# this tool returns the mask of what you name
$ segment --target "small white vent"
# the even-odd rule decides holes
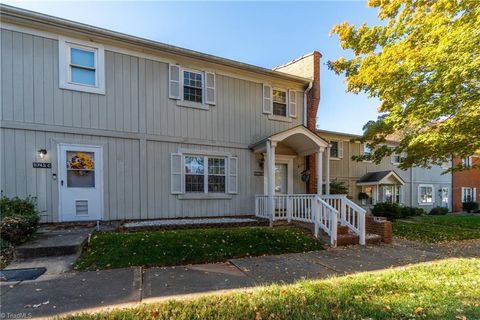
[[[76,215],[79,216],[87,216],[88,214],[88,200],[76,200]]]

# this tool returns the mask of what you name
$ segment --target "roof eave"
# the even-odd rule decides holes
[[[31,11],[3,4],[0,4],[0,15],[15,20],[20,20],[25,22],[45,24],[51,27],[78,32],[89,35],[141,46],[171,54],[180,55],[226,66],[241,69],[259,74],[305,84],[310,83],[311,79],[301,77],[237,61],[178,47],[147,39],[105,29],[73,21]]]

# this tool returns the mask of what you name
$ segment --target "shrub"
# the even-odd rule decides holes
[[[5,240],[14,245],[24,242],[26,240],[38,229],[39,217],[36,211],[36,203],[35,198],[29,197],[25,199],[13,198],[12,199],[2,196],[0,200],[0,210],[1,214],[0,219],[0,234],[2,239]]]
[[[389,220],[394,220],[402,217],[402,211],[400,206],[396,203],[389,203],[383,202],[385,203],[377,203],[372,209],[372,214],[375,216],[380,216],[385,217]]]
[[[446,215],[448,212],[448,208],[442,207],[437,206],[437,207],[432,208],[430,212],[429,211],[429,215]]]
[[[13,257],[13,247],[9,242],[4,240],[0,238],[0,268],[5,268]]]
[[[401,217],[404,218],[415,216],[425,215],[426,213],[426,211],[422,208],[415,207],[411,207],[405,206],[406,207],[401,207]]]
[[[479,204],[475,202],[471,201],[472,202],[463,202],[462,205],[462,209],[467,212],[477,212],[475,211],[479,210]]]

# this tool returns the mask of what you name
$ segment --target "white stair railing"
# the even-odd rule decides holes
[[[362,208],[355,203],[349,199],[344,195],[323,195],[322,198],[333,207],[338,210],[340,214],[339,221],[341,225],[346,226],[356,234],[359,236],[359,243],[364,246],[366,242],[365,233],[365,222],[366,210]]]
[[[336,247],[337,237],[337,227],[339,211],[317,195],[313,194],[295,194],[293,195],[275,195],[273,198],[273,216],[269,211],[268,200],[268,196],[264,195],[257,195],[255,198],[255,213],[257,217],[268,219],[272,222],[278,220],[297,221],[302,222],[313,223],[316,238],[320,229],[326,232],[330,237],[330,244]]]

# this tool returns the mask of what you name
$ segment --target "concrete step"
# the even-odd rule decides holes
[[[380,244],[382,242],[382,238],[381,236],[376,234],[372,234],[370,233],[371,234],[366,234],[366,244]]]
[[[78,228],[54,229],[46,227],[42,227],[35,233],[35,239],[24,244],[16,247],[14,251],[14,256],[15,260],[21,260],[44,257],[73,255],[79,253],[81,249],[86,242],[93,229],[94,228]]]

